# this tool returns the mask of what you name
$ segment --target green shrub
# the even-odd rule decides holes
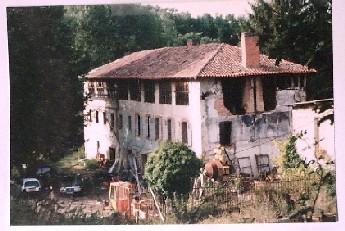
[[[188,194],[192,189],[191,178],[197,176],[199,173],[202,165],[202,161],[196,157],[195,153],[184,144],[180,142],[174,142],[168,141],[162,143],[160,147],[153,153],[149,157],[145,169],[145,179],[152,188],[152,189],[158,193],[161,198],[168,198],[173,199],[174,194],[179,197],[182,196],[188,196]]]
[[[85,163],[85,168],[89,170],[96,170],[99,166],[98,161],[95,159],[89,159],[91,160],[86,160]]]

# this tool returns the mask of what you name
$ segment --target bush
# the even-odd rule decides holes
[[[183,196],[187,196],[192,189],[191,178],[197,176],[199,173],[202,165],[202,161],[196,157],[195,153],[184,144],[180,142],[174,142],[168,141],[161,144],[161,145],[154,153],[150,154],[145,170],[145,179],[152,188],[154,190],[159,194],[161,198],[168,198],[173,199],[174,194],[178,197]]]
[[[95,159],[89,159],[91,160],[86,160],[85,163],[85,168],[89,170],[96,170],[99,166],[98,161]]]

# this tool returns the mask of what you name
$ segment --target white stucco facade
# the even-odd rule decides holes
[[[335,161],[334,128],[334,124],[332,124],[330,120],[326,120],[320,123],[321,119],[327,115],[333,114],[333,109],[329,109],[322,113],[318,113],[318,112],[314,110],[316,103],[320,103],[320,101],[313,101],[297,104],[292,112],[293,124],[293,129],[295,133],[303,133],[301,139],[298,139],[296,144],[298,153],[308,161],[318,159],[321,164],[331,161]]]

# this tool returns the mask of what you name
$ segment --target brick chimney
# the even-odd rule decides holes
[[[241,33],[241,41],[242,61],[242,65],[247,68],[258,67],[260,66],[260,62],[259,55],[260,55],[259,51],[258,40],[258,36],[257,34],[249,33]]]
[[[194,39],[187,39],[187,46],[194,46],[198,45],[198,42]]]

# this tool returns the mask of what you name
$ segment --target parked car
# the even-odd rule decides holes
[[[83,179],[81,175],[77,174],[79,175],[73,175],[65,176],[63,177],[60,189],[60,193],[65,194],[73,195],[77,194],[81,195],[83,191],[82,182],[83,184]]]
[[[41,186],[40,181],[36,178],[24,178],[22,181],[22,183],[21,188],[22,192],[40,192],[41,190]]]

